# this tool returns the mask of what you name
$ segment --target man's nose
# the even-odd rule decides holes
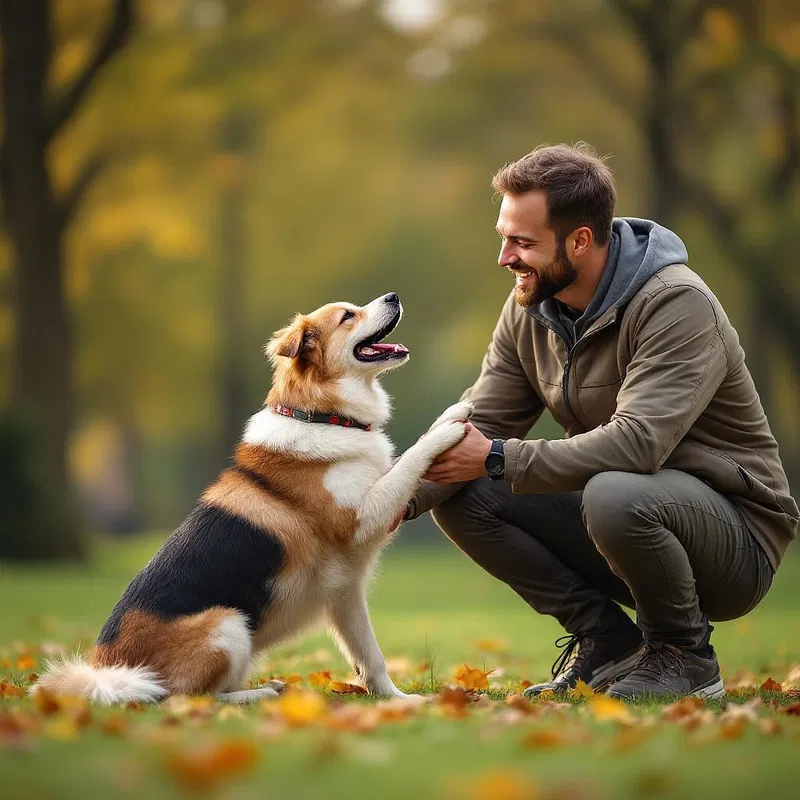
[[[506,245],[501,247],[498,258],[498,264],[502,267],[507,267],[513,265],[519,260],[518,256],[512,252],[510,247]]]

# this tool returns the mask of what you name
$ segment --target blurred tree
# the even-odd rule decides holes
[[[108,24],[95,49],[73,81],[57,93],[47,91],[53,54],[53,9],[50,0],[4,0],[0,5],[0,35],[2,39],[2,84],[4,127],[0,150],[0,186],[3,198],[3,221],[13,248],[15,323],[15,352],[13,361],[12,402],[19,413],[31,418],[40,433],[42,466],[50,487],[68,508],[67,444],[72,418],[72,333],[64,285],[63,239],[88,186],[103,167],[104,156],[98,153],[87,161],[68,189],[57,196],[46,160],[51,142],[76,114],[101,71],[127,41],[133,24],[131,0],[115,0]],[[74,515],[66,513],[47,541],[37,538],[35,557],[76,557],[83,551]]]

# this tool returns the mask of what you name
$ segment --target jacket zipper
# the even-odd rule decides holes
[[[569,344],[565,338],[557,329],[541,316],[540,320],[544,325],[562,339],[568,349],[567,356],[564,364],[562,376],[562,398],[568,412],[583,426],[583,422],[578,417],[573,410],[569,401],[568,386],[569,370],[573,360],[573,357],[579,345],[592,336],[608,327],[616,321],[617,317],[616,312],[609,320],[602,325],[587,333],[570,348]]]

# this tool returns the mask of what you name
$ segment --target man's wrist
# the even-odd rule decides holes
[[[497,439],[492,440],[489,452],[486,457],[484,462],[487,475],[491,480],[503,480],[505,473],[505,459],[504,444],[503,440]]]

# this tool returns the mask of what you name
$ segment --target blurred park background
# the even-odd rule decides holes
[[[691,265],[717,293],[737,327],[794,487],[800,486],[800,272],[796,244],[800,220],[800,11],[796,0],[537,0],[0,0],[2,119],[0,153],[0,559],[82,558],[92,535],[172,529],[227,460],[246,418],[260,407],[270,380],[261,345],[292,315],[336,299],[364,303],[380,293],[398,291],[407,312],[397,336],[412,350],[412,362],[384,382],[396,400],[391,435],[404,448],[472,381],[511,281],[495,262],[498,244],[489,178],[498,167],[541,143],[584,140],[609,157],[619,185],[618,215],[649,217],[671,227],[687,242]],[[428,519],[405,526],[402,541],[439,541]],[[551,420],[543,419],[532,435],[560,436]]]

